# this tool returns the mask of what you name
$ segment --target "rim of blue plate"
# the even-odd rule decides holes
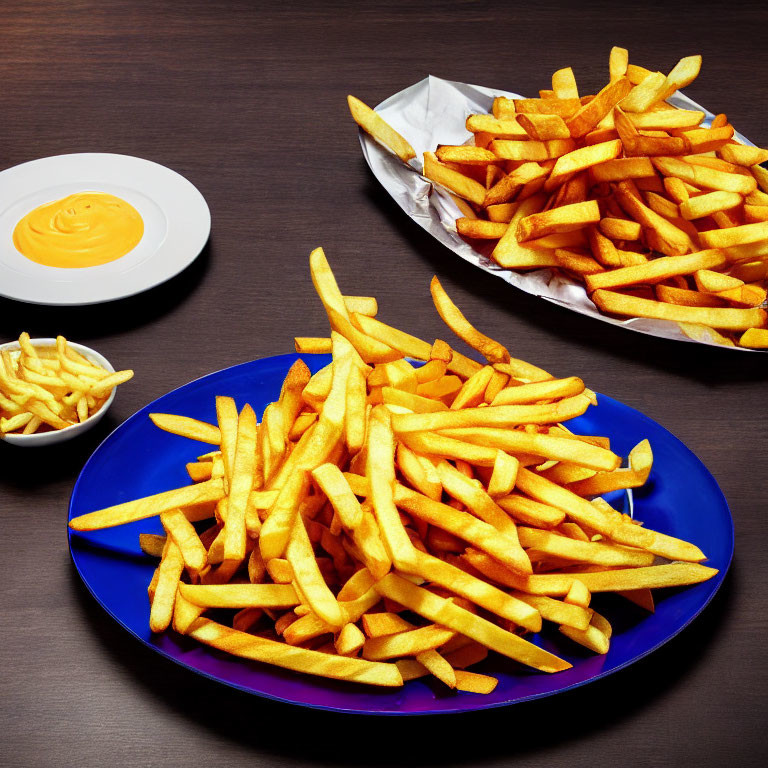
[[[704,464],[681,440],[645,414],[606,395],[598,394],[598,406],[590,411],[595,412],[602,404],[627,410],[633,418],[646,423],[682,447],[712,482],[717,491],[719,501],[727,515],[729,540],[725,562],[714,577],[709,581],[710,591],[692,613],[678,626],[660,640],[613,667],[581,680],[552,689],[501,701],[483,701],[484,697],[456,699],[461,705],[448,709],[422,709],[414,710],[388,709],[384,710],[359,708],[352,703],[348,706],[339,706],[299,700],[271,691],[258,690],[235,681],[225,679],[187,662],[141,636],[111,609],[84,574],[72,545],[73,531],[67,527],[70,555],[78,575],[90,593],[107,614],[134,638],[166,659],[200,676],[246,693],[292,705],[347,714],[390,716],[445,715],[510,706],[572,690],[604,678],[629,666],[649,655],[678,635],[692,623],[710,603],[722,585],[732,562],[734,551],[734,524],[727,501],[716,481]],[[330,355],[301,355],[289,353],[244,362],[206,374],[167,392],[138,410],[106,436],[85,463],[72,489],[68,507],[68,522],[72,517],[73,509],[77,495],[88,474],[89,467],[101,451],[109,446],[117,434],[149,413],[155,404],[196,384],[240,369],[269,363],[284,364],[285,370],[300,356],[314,371],[331,361]],[[307,679],[306,675],[269,668],[278,674]],[[350,683],[349,696],[353,701],[360,691],[360,686]],[[259,664],[243,659],[238,659],[244,664]],[[215,650],[202,646],[203,650],[218,654]]]

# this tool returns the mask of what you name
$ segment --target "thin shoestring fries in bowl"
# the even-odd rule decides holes
[[[506,347],[474,328],[434,278],[431,289],[437,311],[452,331],[487,359],[484,365],[466,357],[441,340],[429,343],[377,320],[375,299],[343,296],[321,248],[310,254],[311,277],[331,323],[330,338],[297,338],[299,353],[331,352],[332,362],[313,375],[300,359],[290,367],[278,399],[266,407],[260,423],[247,403],[239,412],[230,396],[216,397],[217,425],[176,414],[151,414],[158,428],[210,444],[212,450],[186,466],[193,484],[76,517],[69,524],[74,531],[91,531],[159,515],[166,535],[141,534],[142,550],[161,559],[149,586],[151,630],[161,632],[168,628],[235,655],[310,674],[382,686],[399,686],[409,679],[432,675],[454,690],[489,693],[498,682],[492,676],[467,671],[493,651],[543,672],[556,673],[572,665],[525,639],[551,621],[568,639],[602,655],[608,651],[612,625],[590,606],[593,592],[617,592],[652,611],[651,588],[696,584],[718,573],[699,563],[706,557],[696,545],[648,529],[610,506],[600,495],[645,484],[654,461],[647,439],[631,450],[626,468],[605,437],[575,435],[562,423],[585,412],[597,399],[578,377],[557,378],[536,366],[511,357]]]
[[[676,321],[685,335],[725,345],[768,349],[766,294],[768,286],[768,171],[760,165],[768,160],[768,151],[739,143],[725,114],[716,115],[709,127],[702,127],[705,112],[675,107],[666,100],[698,77],[702,56],[686,56],[666,75],[630,63],[627,49],[613,47],[609,62],[610,81],[595,95],[581,95],[571,67],[553,73],[552,87],[533,99],[495,98],[492,114],[470,114],[465,123],[474,144],[440,146],[424,155],[423,176],[449,191],[464,215],[456,220],[457,233],[470,240],[496,241],[491,256],[498,265],[511,270],[552,269],[582,283],[595,305],[607,315]],[[409,144],[365,104],[349,96],[352,117],[367,132],[406,163],[415,155]]]
[[[27,332],[20,334],[18,342],[0,345],[0,437],[17,444],[31,444],[52,442],[65,436],[52,434],[66,429],[70,435],[78,431],[73,427],[83,427],[107,408],[116,387],[133,377],[133,370],[114,371],[106,360],[92,350],[80,345],[72,345],[62,336],[52,339],[31,339]],[[39,438],[38,440],[18,440],[22,437]]]

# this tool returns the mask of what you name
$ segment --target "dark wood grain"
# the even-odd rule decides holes
[[[763,764],[766,755],[768,569],[766,508],[768,355],[730,353],[628,333],[543,303],[461,262],[407,219],[372,178],[363,161],[343,97],[350,91],[372,104],[429,74],[534,94],[560,66],[572,65],[587,91],[605,82],[609,47],[624,44],[638,63],[667,71],[682,54],[703,53],[703,75],[687,90],[691,97],[728,117],[757,144],[768,145],[764,82],[768,64],[765,4],[737,2],[534,3],[297,3],[54,0],[2,4],[0,16],[0,165],[5,168],[36,157],[76,151],[110,151],[150,158],[185,174],[206,196],[214,218],[211,242],[198,262],[173,281],[139,297],[95,308],[52,309],[0,301],[0,338],[61,333],[100,349],[117,366],[137,369],[96,431],[64,447],[28,452],[0,444],[0,545],[2,702],[0,706],[0,764],[10,766],[285,766],[304,765],[747,766]],[[322,243],[346,292],[378,295],[382,317],[431,339],[444,332],[428,301],[428,281],[435,271],[470,318],[521,356],[561,374],[579,373],[595,388],[644,411],[685,441],[713,472],[730,502],[736,525],[736,561],[724,587],[705,613],[661,651],[609,679],[548,700],[454,719],[368,720],[310,712],[249,697],[189,674],[140,646],[110,620],[87,593],[70,564],[65,533],[67,498],[84,460],[109,431],[152,398],[205,373],[253,358],[290,351],[294,335],[322,334],[326,326],[307,271],[307,252]]]

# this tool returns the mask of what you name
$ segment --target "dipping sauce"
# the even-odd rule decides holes
[[[81,192],[40,206],[23,217],[14,228],[13,241],[17,250],[28,259],[45,266],[61,268],[82,268],[100,265],[119,259],[133,249],[143,237],[144,223],[138,211],[126,201],[110,194],[98,192]]]

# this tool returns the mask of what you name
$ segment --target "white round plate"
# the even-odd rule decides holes
[[[125,298],[159,285],[178,274],[198,256],[209,238],[211,219],[207,203],[195,186],[181,175],[159,164],[132,156],[104,153],[80,153],[55,156],[31,161],[0,172],[0,296],[31,303],[51,305],[85,305]],[[145,229],[141,241],[126,255],[114,261],[94,267],[69,269],[47,267],[29,260],[15,249],[12,237],[15,226],[25,214],[41,205],[81,191],[98,191],[115,195],[130,203],[142,216]]]

